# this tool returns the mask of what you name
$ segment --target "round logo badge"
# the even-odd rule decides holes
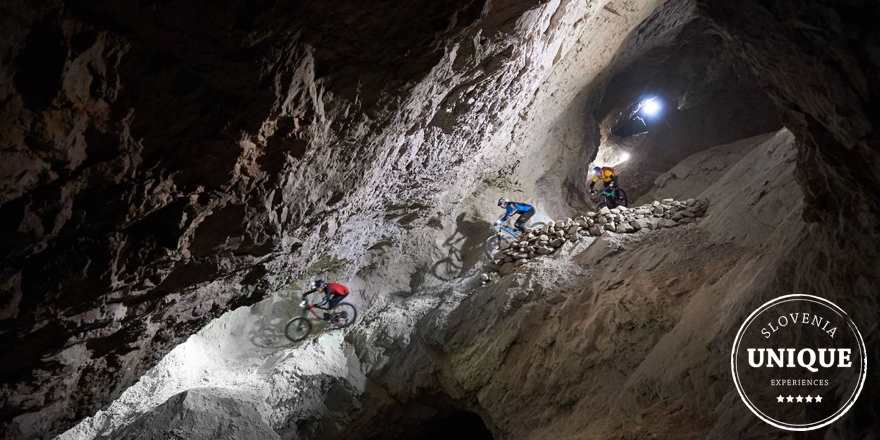
[[[750,314],[738,331],[731,351],[731,370],[736,389],[746,406],[760,419],[777,428],[794,431],[809,431],[829,425],[844,415],[857,400],[866,379],[867,361],[864,341],[855,324],[841,308],[824,298],[803,294],[780,296],[764,304]]]

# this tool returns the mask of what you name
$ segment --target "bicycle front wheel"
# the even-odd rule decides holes
[[[289,320],[285,327],[285,336],[293,342],[298,342],[306,338],[310,334],[312,327],[310,320],[304,317],[297,317]]]
[[[494,258],[495,255],[498,251],[503,239],[497,235],[494,235],[486,240],[484,246],[484,250],[486,255],[490,260]]]

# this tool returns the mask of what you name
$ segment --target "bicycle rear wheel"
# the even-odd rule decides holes
[[[345,302],[341,302],[334,308],[330,323],[333,327],[339,329],[349,327],[356,321],[357,315],[357,309],[352,304]]]
[[[297,317],[289,320],[285,327],[285,336],[293,342],[298,342],[306,338],[310,333],[312,328],[312,324],[310,320],[304,317]]]

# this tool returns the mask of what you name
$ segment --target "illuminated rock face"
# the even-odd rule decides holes
[[[329,262],[355,269],[368,248],[405,226],[423,223],[436,214],[429,206],[445,206],[479,180],[483,172],[510,156],[502,146],[554,63],[568,51],[581,29],[601,22],[601,5],[527,1],[487,5],[482,2],[391,2],[366,8],[356,1],[324,5],[252,3],[123,5],[108,1],[74,5],[57,2],[3,6],[7,35],[2,44],[2,140],[4,155],[0,193],[2,215],[3,309],[2,431],[20,438],[54,433],[111,401],[181,340],[223,312],[256,301],[305,272]],[[610,28],[625,30],[640,20],[654,4],[650,2]],[[615,40],[616,31],[601,38]]]
[[[192,389],[173,396],[153,411],[135,420],[123,430],[113,434],[116,439],[165,439],[183,436],[189,439],[198,440],[222,439],[235,440],[256,440],[263,439],[272,440],[280,438],[276,432],[264,422],[256,408],[254,402],[243,400],[241,394],[231,394],[223,390],[211,389]]]
[[[668,299],[651,289],[661,282],[703,285],[734,256],[717,249],[739,243],[750,252],[767,243],[767,224],[740,221],[750,202],[767,208],[755,218],[788,228],[766,255],[761,288],[746,289],[724,312],[730,322],[777,290],[812,290],[851,305],[857,322],[876,319],[878,181],[877,81],[877,5],[868,1],[793,10],[784,2],[671,2],[651,16],[659,2],[422,1],[371,5],[350,1],[289,5],[230,1],[200,5],[43,2],[2,7],[6,36],[0,44],[0,140],[4,159],[0,165],[2,334],[2,431],[11,439],[55,434],[112,401],[175,345],[223,312],[255,302],[302,276],[325,272],[358,280],[374,302],[400,312],[394,319],[374,319],[350,331],[347,338],[373,384],[361,397],[366,404],[344,421],[380,435],[375,415],[400,423],[400,433],[421,419],[389,403],[425,404],[423,390],[433,390],[445,401],[424,406],[439,419],[463,409],[479,415],[492,432],[519,437],[581,432],[575,416],[601,408],[579,398],[584,395],[620,396],[618,407],[636,410],[661,397],[674,404],[695,393],[694,403],[663,424],[662,412],[647,414],[651,427],[593,412],[594,433],[606,436],[623,426],[635,433],[676,431],[676,420],[692,421],[695,435],[762,429],[734,404],[721,367],[728,328],[714,328],[709,346],[676,324],[702,319],[692,308],[725,296],[714,287]],[[602,104],[599,97],[630,99],[639,81],[611,80],[631,66],[670,67],[645,56],[674,54],[678,43],[690,48],[688,65],[710,67],[699,43],[705,30],[754,87],[725,89],[727,71],[696,87],[693,73],[660,75],[660,88],[732,100],[716,109],[701,100],[700,121],[724,121],[726,110],[760,108],[753,114],[737,114],[731,132],[691,134],[687,121],[647,142],[652,148],[638,159],[665,164],[642,186],[650,195],[688,199],[706,193],[712,208],[700,224],[706,236],[663,231],[665,240],[606,260],[603,276],[589,292],[581,285],[596,254],[504,277],[485,293],[465,300],[481,262],[477,254],[448,255],[459,266],[434,280],[436,264],[459,239],[470,249],[484,239],[497,196],[534,197],[547,217],[562,218],[586,211],[584,165],[601,154],[604,117],[620,103]],[[699,150],[778,127],[781,121],[793,134],[775,144],[796,177],[764,193],[761,181],[748,181],[756,200],[741,198],[745,148]],[[651,262],[663,245],[684,255],[694,247],[705,253],[705,279],[689,279],[658,262],[663,279],[652,279]],[[636,292],[654,292],[645,315],[617,316],[611,300],[640,301]],[[858,406],[851,417],[833,429],[858,437],[877,410]],[[619,289],[618,281],[641,287],[604,300],[605,309],[585,309],[597,288]],[[572,288],[545,300],[523,286],[529,281],[553,293],[564,280]],[[310,430],[344,433],[310,412]],[[620,279],[613,258],[627,262],[635,279]],[[662,148],[670,138],[683,146],[669,159]],[[608,375],[587,378],[577,359]],[[281,417],[266,423],[278,432],[293,419]],[[600,312],[611,314],[611,327],[596,327]],[[713,186],[722,169],[738,179]],[[607,368],[612,361],[630,368],[625,373]],[[869,380],[866,393],[876,395],[878,380]],[[654,319],[659,327],[645,330],[638,323]],[[793,218],[782,216],[778,206],[790,207]],[[521,377],[541,378],[521,386]],[[520,336],[516,328],[537,328]]]

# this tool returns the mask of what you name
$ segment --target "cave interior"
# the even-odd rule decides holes
[[[0,49],[0,218],[2,379],[1,438],[247,438],[260,439],[725,438],[732,431],[750,438],[788,438],[750,415],[730,385],[727,359],[735,326],[751,309],[783,291],[817,292],[845,307],[863,328],[869,357],[880,356],[877,284],[880,279],[880,84],[880,4],[874,1],[564,0],[361,2],[89,2],[56,1],[0,5],[4,34]],[[345,281],[359,319],[347,330],[320,329],[303,342],[291,343],[284,335],[284,322],[299,313],[299,295],[314,278]],[[557,246],[544,244],[499,258],[484,255],[501,196],[536,206],[534,221],[561,225]],[[614,166],[637,219],[624,216],[597,229],[577,222],[598,210],[590,191],[593,166]],[[816,438],[869,438],[877,429],[880,374],[875,368],[848,416],[818,432]]]

